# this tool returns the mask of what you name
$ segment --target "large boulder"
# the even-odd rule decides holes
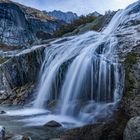
[[[140,115],[139,117],[135,117],[130,119],[128,122],[124,132],[124,140],[140,140]]]
[[[59,127],[63,126],[59,123],[53,120],[48,122],[43,126],[48,127]]]
[[[60,138],[63,140],[122,140],[123,138],[123,134],[124,126],[126,125],[126,121],[120,119],[123,119],[121,118],[120,118],[117,120],[106,122],[100,122],[93,124],[81,127],[82,128],[77,128],[69,130],[68,130],[63,134],[61,134]]]

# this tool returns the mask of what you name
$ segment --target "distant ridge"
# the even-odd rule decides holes
[[[71,23],[75,20],[79,18],[77,14],[72,12],[63,12],[59,10],[55,10],[51,12],[48,12],[44,11],[44,13],[49,15],[53,17],[66,23]]]

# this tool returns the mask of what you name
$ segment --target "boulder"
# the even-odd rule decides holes
[[[124,140],[140,140],[140,116],[138,117],[134,117],[129,120],[125,129],[124,134],[123,136]]]
[[[0,126],[0,140],[5,140],[5,128],[2,126]]]
[[[48,127],[59,127],[63,126],[59,123],[53,120],[48,122],[43,126]]]
[[[1,112],[0,110],[0,114],[6,114],[6,112],[2,110]]]

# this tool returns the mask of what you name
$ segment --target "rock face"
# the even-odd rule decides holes
[[[135,117],[131,119],[130,118],[129,122],[128,122],[124,132],[124,140],[139,140],[140,138],[140,117]]]
[[[18,104],[19,101],[22,100],[26,100],[24,99],[28,97],[28,95],[31,91],[34,87],[34,82],[37,81],[38,75],[39,74],[41,65],[43,61],[44,47],[42,47],[35,49],[36,50],[26,51],[26,50],[15,56],[8,59],[7,62],[4,63],[0,65],[0,101],[1,103]],[[28,91],[28,94],[27,93]]]
[[[21,5],[10,1],[3,1],[1,0],[0,3],[0,49],[6,48],[10,50],[17,49],[19,49],[23,47],[29,47],[30,45],[39,43],[40,40],[44,40],[50,38],[50,37],[56,29],[57,29],[61,26],[61,22],[60,22],[52,17],[47,15],[42,12],[38,10]]]
[[[46,13],[51,16],[56,18],[57,19],[58,19],[66,23],[71,23],[75,20],[79,18],[77,14],[76,13],[68,12],[64,12],[55,10],[51,12],[45,12],[44,10],[44,13]]]
[[[140,1],[138,1],[134,6],[131,11],[130,10],[125,21],[123,24],[118,27],[120,28],[118,32],[117,31],[118,43],[118,52],[120,59],[120,61],[123,61],[125,72],[124,89],[122,101],[122,105],[124,109],[126,114],[131,118],[131,117],[140,116],[140,30],[139,32],[140,28]]]

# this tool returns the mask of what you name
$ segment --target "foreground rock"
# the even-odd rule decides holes
[[[139,117],[135,117],[129,120],[129,122],[128,122],[124,132],[124,140],[140,140],[140,115]]]
[[[0,126],[0,140],[5,140],[5,128],[2,126]]]
[[[2,110],[1,112],[0,110],[0,114],[6,114],[6,112]]]
[[[61,124],[57,122],[52,120],[52,121],[49,122],[44,125],[46,127],[61,127],[62,125]]]

